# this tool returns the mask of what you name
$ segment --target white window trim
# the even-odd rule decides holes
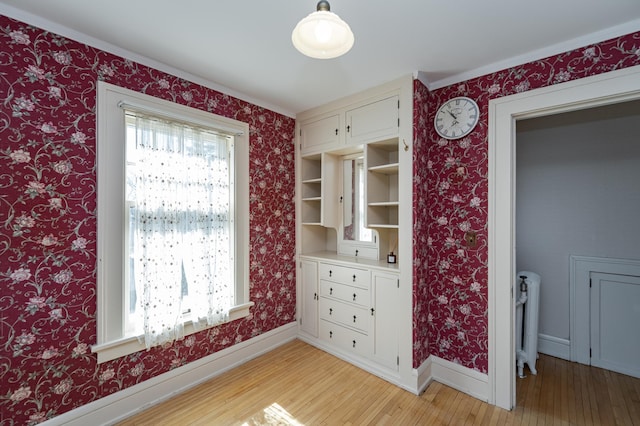
[[[123,338],[123,323],[125,298],[123,294],[124,267],[123,262],[123,234],[125,227],[123,212],[125,184],[125,145],[121,142],[125,136],[124,110],[119,105],[126,104],[167,117],[203,125],[233,135],[235,139],[235,248],[236,304],[229,313],[229,322],[248,316],[252,303],[249,297],[249,124],[157,98],[107,83],[99,80],[97,88],[97,198],[98,219],[97,264],[97,344],[92,346],[92,352],[97,353],[99,363],[115,359],[145,349],[143,336]],[[186,322],[184,331],[187,336],[196,332],[191,322]],[[122,200],[118,204],[112,200]]]

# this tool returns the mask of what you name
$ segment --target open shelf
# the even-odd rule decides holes
[[[389,204],[385,203],[380,204],[368,204],[367,213],[368,226],[373,227],[398,227],[398,211],[399,203],[393,203]]]
[[[326,153],[322,153],[306,156],[301,158],[301,185],[300,189],[301,195],[301,223],[305,225],[318,225],[330,227],[335,226],[337,215],[337,209],[335,192],[337,168],[337,162],[336,157]]]
[[[368,169],[369,171],[387,175],[394,175],[398,173],[398,168],[399,166],[397,162],[396,163],[386,164],[370,167]]]
[[[399,175],[398,150],[398,138],[380,142],[368,144],[366,150],[367,172],[367,226],[373,228],[398,228],[399,192],[398,179]]]

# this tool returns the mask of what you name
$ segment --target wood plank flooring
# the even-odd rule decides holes
[[[627,376],[542,355],[537,364],[539,374],[517,380],[517,408],[510,412],[490,405],[436,382],[432,383],[421,396],[414,395],[301,341],[296,340],[135,416],[123,421],[119,425],[288,425],[292,426],[311,425],[594,425],[640,425],[640,380]]]

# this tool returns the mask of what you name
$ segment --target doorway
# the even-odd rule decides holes
[[[622,373],[638,370],[637,355],[640,351],[640,331],[632,325],[640,322],[640,285],[634,285],[631,278],[640,276],[640,262],[625,259],[640,259],[640,249],[638,245],[637,218],[640,207],[640,193],[637,186],[640,181],[640,144],[637,124],[640,120],[640,101],[630,101],[542,117],[516,121],[516,262],[518,271],[533,271],[542,277],[540,296],[537,342],[539,352],[559,358],[610,369]],[[612,279],[601,279],[600,273],[605,273]],[[594,275],[590,289],[590,272]]]
[[[515,254],[515,126],[517,119],[530,118],[621,102],[640,98],[640,66],[625,69],[492,100],[489,105],[489,130],[488,134],[489,162],[488,268],[489,370],[489,401],[505,409],[512,409],[515,405],[515,341],[514,318],[515,306],[513,292],[514,277],[516,273]]]

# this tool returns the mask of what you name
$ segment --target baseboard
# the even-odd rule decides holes
[[[374,367],[372,363],[364,363],[360,357],[355,358],[330,345],[326,345],[318,339],[309,337],[302,333],[297,337],[305,342],[384,379],[404,389],[417,395],[422,394],[431,382],[437,381],[485,402],[489,399],[488,375],[476,371],[434,356],[430,356],[417,368],[411,370],[411,379],[402,380],[401,376],[381,374],[380,369]]]
[[[431,362],[432,379],[481,400],[485,402],[489,401],[489,394],[488,375],[479,372],[432,355]]]
[[[413,374],[418,379],[416,379],[418,394],[422,394],[424,391],[433,380],[432,367],[432,357],[430,356],[416,369],[413,370]]]
[[[566,360],[571,360],[571,348],[569,339],[564,339],[542,334],[538,334],[538,352],[548,355]]]
[[[170,398],[175,395],[221,374],[296,338],[298,329],[297,322],[292,322],[251,339],[240,343],[155,377],[144,382],[100,399],[68,412],[62,414],[41,424],[49,426],[56,425],[106,425],[118,422],[147,408]]]

